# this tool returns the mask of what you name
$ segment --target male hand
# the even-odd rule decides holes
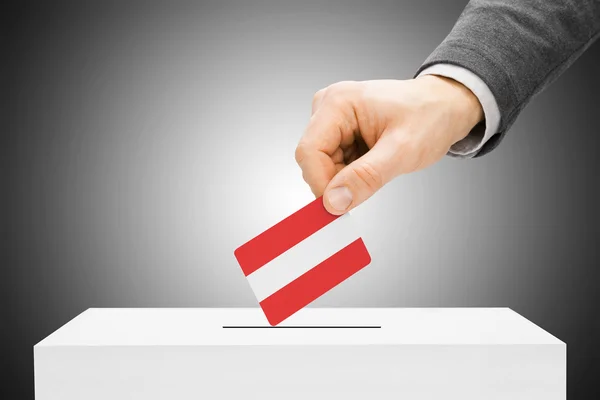
[[[303,177],[316,197],[323,195],[325,208],[332,214],[342,214],[359,205],[387,183],[397,176],[424,168],[440,160],[454,143],[464,138],[483,118],[483,110],[476,96],[463,85],[453,80],[441,77],[428,75],[405,81],[385,80],[354,82],[339,82],[317,92],[314,97],[310,122],[296,149],[295,158],[302,170]]]

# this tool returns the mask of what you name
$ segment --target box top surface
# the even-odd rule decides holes
[[[534,324],[508,308],[305,308],[277,327],[270,327],[260,308],[195,309],[191,308],[164,309],[88,309],[35,346],[168,346],[303,345],[399,345],[422,344],[458,345],[519,344],[561,344],[562,342]]]

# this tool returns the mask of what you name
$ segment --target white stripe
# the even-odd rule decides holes
[[[345,214],[340,217],[260,268],[247,276],[249,283],[259,302],[266,298],[310,270],[360,237],[352,226],[352,221],[349,214]]]

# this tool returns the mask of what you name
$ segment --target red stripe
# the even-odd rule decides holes
[[[316,266],[301,276],[262,301],[260,305],[270,324],[275,326],[348,278],[369,264],[371,259],[362,239],[360,238]]]
[[[245,275],[247,276],[300,242],[327,225],[339,217],[331,214],[324,208],[322,197],[320,197],[238,248],[234,253]]]

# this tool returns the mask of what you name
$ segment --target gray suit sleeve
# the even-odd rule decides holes
[[[532,98],[550,84],[578,58],[600,35],[600,0],[470,0],[451,32],[426,60],[417,73],[434,64],[443,63],[461,66],[476,74],[487,84],[497,101],[501,116],[498,132],[485,143],[475,157],[488,153],[497,146],[523,109]]]

